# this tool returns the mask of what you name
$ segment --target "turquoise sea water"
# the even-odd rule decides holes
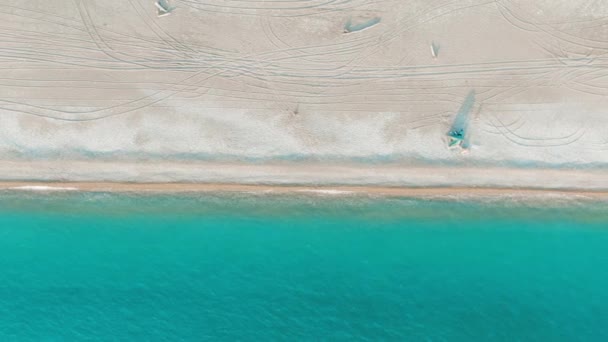
[[[148,196],[79,193],[61,194],[0,193],[0,341],[82,340],[225,340],[270,341],[274,340],[499,341],[608,341],[608,203],[566,202],[465,201],[236,195]]]

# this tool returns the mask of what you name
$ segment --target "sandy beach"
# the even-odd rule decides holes
[[[0,182],[0,189],[20,191],[70,191],[154,193],[161,192],[242,192],[264,194],[364,195],[423,197],[447,196],[470,197],[491,197],[510,196],[521,197],[550,196],[596,198],[608,198],[608,173],[599,170],[474,168],[442,167],[412,167],[377,165],[335,165],[303,163],[299,165],[293,163],[256,165],[231,163],[107,163],[86,161],[78,163],[63,163],[60,167],[54,166],[53,162],[44,163],[38,162],[7,163],[0,166],[0,176],[12,180]],[[14,171],[19,169],[18,176],[12,176]]]
[[[8,161],[0,163],[0,178],[9,181],[74,182],[145,183],[185,183],[266,185],[285,186],[294,185],[317,186],[366,186],[417,187],[503,188],[519,188],[558,190],[608,191],[608,172],[601,169],[561,169],[478,167],[460,167],[442,166],[432,167],[377,164],[314,163],[310,162],[257,163],[259,164],[235,162],[230,163],[204,162],[110,162],[90,161],[64,161],[60,163],[53,161]]]
[[[11,0],[4,4],[0,29],[0,179],[6,181],[236,184],[369,186],[452,188],[511,188],[595,191],[607,191],[608,63],[608,6],[602,1],[406,1],[277,1],[243,2],[170,0],[156,3],[151,0],[107,1]]]
[[[263,195],[297,195],[320,196],[365,196],[427,198],[460,199],[481,199],[486,198],[503,199],[507,198],[521,200],[531,199],[592,200],[608,200],[608,191],[594,191],[514,188],[468,188],[450,187],[438,188],[430,187],[414,188],[370,186],[305,186],[229,184],[183,183],[132,183],[84,182],[0,182],[0,190],[9,191],[22,191],[47,193],[52,192],[69,192],[73,191],[147,194],[168,193],[241,193]]]

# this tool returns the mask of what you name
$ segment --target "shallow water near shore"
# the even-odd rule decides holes
[[[92,336],[105,340],[398,340],[604,340],[608,339],[608,204],[604,202],[553,200],[434,200],[349,196],[188,195],[142,195],[76,192],[60,193],[1,192],[0,199],[0,336],[4,340],[74,340]]]

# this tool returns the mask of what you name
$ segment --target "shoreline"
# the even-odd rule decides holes
[[[515,188],[497,188],[487,187],[483,188],[463,187],[405,187],[333,185],[319,186],[297,185],[234,184],[218,183],[130,183],[108,182],[10,182],[2,181],[0,185],[0,191],[47,192],[100,192],[152,194],[217,193],[242,193],[272,195],[293,195],[352,196],[410,197],[421,198],[451,197],[466,198],[482,198],[555,196],[560,197],[599,199],[608,199],[608,191],[590,191],[571,189]]]
[[[599,169],[578,169],[494,167],[420,166],[397,164],[371,164],[275,162],[261,164],[241,162],[180,162],[172,161],[150,162],[83,160],[67,160],[27,161],[3,160],[0,164],[0,188],[27,186],[31,184],[73,187],[85,190],[109,189],[113,191],[126,191],[149,190],[170,192],[224,190],[260,191],[271,190],[276,192],[297,191],[308,191],[318,189],[387,194],[398,193],[402,194],[443,193],[473,193],[502,194],[510,192],[542,192],[587,193],[591,194],[608,193],[608,171]]]
[[[518,168],[514,167],[436,166],[392,164],[307,163],[285,162],[275,162],[262,164],[239,162],[187,162],[165,161],[150,162],[83,160],[37,160],[27,161],[1,160],[0,165],[0,182],[34,182],[101,183],[129,184],[140,183],[163,184],[230,184],[279,186],[338,187],[431,188],[441,188],[540,189],[566,191],[599,192],[608,192],[608,171],[601,169]]]
[[[356,195],[403,197],[510,197],[560,196],[565,197],[608,198],[608,172],[600,169],[556,169],[497,167],[417,166],[398,164],[369,164],[276,162],[260,164],[241,162],[178,162],[174,161],[154,162],[102,161],[98,160],[30,161],[13,161],[0,162],[0,190],[21,191],[73,191],[155,193],[232,192],[268,194],[301,194],[333,196]]]

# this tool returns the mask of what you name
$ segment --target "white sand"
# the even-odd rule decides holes
[[[170,16],[158,18],[153,0],[104,1],[8,0],[0,13],[0,179],[226,182],[289,184],[391,184],[407,186],[510,186],[556,188],[608,189],[602,167],[608,164],[608,2],[576,0],[350,1],[325,2],[321,0],[272,2],[207,0],[167,1],[175,7]],[[469,129],[471,148],[467,155],[446,149],[446,134],[460,106],[471,89],[476,93]],[[140,158],[163,157],[201,159],[303,157],[327,161],[322,163],[284,165],[273,161],[263,164],[204,162],[134,162]],[[365,166],[348,163],[349,158],[395,158],[399,165]],[[382,21],[366,29],[344,34],[344,24],[350,19],[353,26],[379,16]],[[410,165],[420,161],[469,165],[442,169]],[[436,59],[428,50],[435,43]],[[552,170],[558,166],[567,166],[572,170]],[[517,169],[522,163],[533,169]],[[473,167],[482,163],[489,168]]]

